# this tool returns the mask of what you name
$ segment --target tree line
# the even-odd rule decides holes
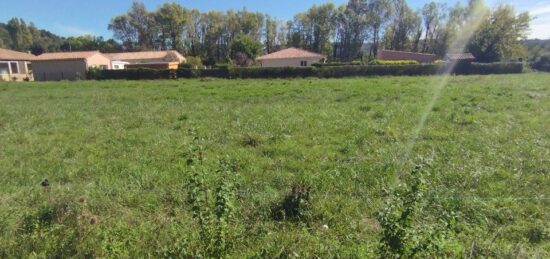
[[[47,51],[93,49],[99,49],[105,52],[175,49],[187,56],[198,57],[207,65],[245,59],[252,59],[261,54],[274,52],[287,47],[296,47],[327,55],[330,60],[346,62],[358,60],[375,59],[379,49],[385,49],[431,53],[443,58],[448,48],[464,28],[467,20],[472,18],[473,8],[483,8],[481,22],[467,46],[467,50],[473,53],[483,63],[523,57],[526,53],[521,41],[527,38],[531,18],[528,13],[517,14],[511,5],[500,5],[492,9],[488,8],[482,0],[471,0],[464,5],[459,2],[451,6],[433,1],[416,10],[412,9],[405,0],[350,0],[339,7],[329,3],[314,5],[305,11],[297,14],[289,21],[277,19],[267,14],[245,10],[213,11],[204,12],[184,7],[177,3],[165,3],[155,10],[147,10],[143,3],[135,1],[126,13],[113,17],[108,26],[115,38],[106,40],[100,37],[87,36],[72,38],[61,38],[30,25],[19,19],[12,19],[5,25],[0,24],[0,44],[19,50],[30,50],[34,53]]]

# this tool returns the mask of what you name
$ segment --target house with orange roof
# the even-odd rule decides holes
[[[5,49],[0,48],[0,81],[32,81],[33,79],[32,65],[31,63],[35,56],[31,54],[27,53],[21,52]]]
[[[82,51],[78,52],[67,52],[45,53],[36,57],[33,61],[33,72],[35,80],[40,81],[49,81],[70,80],[85,79],[87,71],[92,68],[104,69],[105,70],[111,68],[111,59],[98,51]]]
[[[178,69],[179,64],[187,62],[186,61],[185,57],[178,52],[174,50],[170,50],[166,51],[150,51],[132,52],[116,53],[104,54],[112,60],[112,69],[118,70],[121,69],[149,68],[152,69]]]
[[[260,62],[262,67],[306,67],[316,63],[324,63],[327,57],[324,55],[296,48],[289,48],[279,51],[275,52],[262,56],[258,57],[256,60]]]

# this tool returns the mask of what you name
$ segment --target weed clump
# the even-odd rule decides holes
[[[282,202],[272,207],[271,213],[274,220],[279,221],[285,221],[285,220],[306,222],[312,219],[311,210],[311,185],[302,182],[294,185],[290,193],[286,195]]]

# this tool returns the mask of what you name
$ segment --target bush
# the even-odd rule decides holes
[[[354,61],[352,62],[338,62],[322,63],[318,63],[312,64],[312,66],[317,67],[327,67],[344,66],[359,66],[363,64],[359,61]]]
[[[489,63],[471,63],[461,62],[456,65],[452,73],[459,74],[479,74],[483,75],[488,74],[501,74],[520,73],[524,72],[524,64],[519,62],[511,62]]]
[[[405,65],[418,64],[420,63],[414,60],[376,60],[376,59],[369,62],[369,65]]]
[[[350,66],[323,68],[319,68],[319,76],[326,78],[334,78],[356,76],[372,76],[395,75],[430,75],[437,74],[441,67],[437,65],[387,65],[383,66]]]
[[[244,79],[263,78],[285,78],[310,77],[335,78],[361,76],[383,76],[387,75],[400,76],[409,76],[432,75],[439,74],[446,70],[447,63],[441,63],[437,64],[403,64],[371,65],[367,66],[357,65],[326,66],[308,67],[282,67],[264,68],[260,67],[246,68],[232,67],[228,65],[219,65],[212,69],[191,69],[184,66],[177,70],[177,78],[202,78],[207,77],[231,79],[240,78]],[[98,80],[119,79],[133,80],[152,79],[170,79],[172,71],[166,70],[142,69],[124,70],[101,70],[91,69],[88,73],[88,79]],[[480,63],[458,62],[451,73],[463,75],[472,74],[495,74],[522,73],[524,68],[522,63],[490,63],[484,64]]]
[[[313,67],[281,67],[277,68],[234,68],[230,70],[230,78],[284,78],[307,77],[317,77],[318,75],[317,70]]]
[[[140,80],[163,79],[170,79],[170,70],[158,70],[154,69],[138,68],[140,69],[116,70],[102,70],[92,69],[88,71],[87,78],[93,80]]]
[[[186,63],[184,63],[180,64],[179,68],[196,69],[200,69],[200,68],[204,67],[203,63],[200,57],[196,57],[190,56],[186,58]]]
[[[550,72],[550,56],[543,56],[543,57],[532,63],[531,62],[531,67],[536,70]]]

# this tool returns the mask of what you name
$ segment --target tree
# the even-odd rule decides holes
[[[16,18],[11,18],[6,25],[6,29],[11,39],[11,48],[15,50],[22,51],[28,51],[32,44],[33,38],[32,40],[32,35],[24,20]]]
[[[422,32],[420,15],[412,10],[407,4],[405,0],[393,0],[394,9],[393,22],[386,27],[384,38],[384,45],[387,49],[417,51],[420,38]]]
[[[247,65],[249,61],[245,62],[242,61],[246,59],[253,60],[262,53],[262,44],[251,36],[250,35],[240,34],[232,41],[230,49],[231,49],[231,56],[233,60],[236,60],[239,65]]]
[[[188,18],[188,11],[180,5],[176,3],[164,3],[155,13],[155,18],[157,23],[159,24],[161,35],[162,48],[167,49],[174,49],[183,52],[184,48],[183,40],[187,22]]]
[[[381,30],[390,19],[393,11],[392,4],[389,0],[364,0],[363,7],[367,15],[367,19],[370,26],[372,38],[372,42],[371,47],[369,53],[369,58],[376,57],[378,49],[379,42]]]
[[[123,45],[126,49],[130,50],[134,49],[137,44],[138,38],[136,29],[132,26],[130,22],[130,18],[126,15],[122,15],[116,17],[112,19],[108,27],[108,29],[113,31],[115,39],[122,41]]]
[[[424,22],[425,31],[424,44],[421,52],[429,52],[434,53],[434,44],[437,40],[437,33],[442,20],[444,19],[445,15],[443,11],[444,7],[442,4],[432,1],[432,2],[425,4],[422,9],[422,13]]]
[[[365,39],[368,26],[367,16],[364,11],[364,4],[359,0],[350,0],[346,5],[339,7],[336,15],[337,27],[336,45],[334,49],[334,57],[339,60],[344,61],[351,61],[361,57],[362,55],[361,49]]]
[[[521,57],[525,55],[525,49],[519,40],[525,40],[529,31],[530,15],[526,12],[516,15],[513,6],[509,5],[499,5],[483,22],[474,35],[467,48],[475,55],[478,61],[485,62],[493,62],[516,57]]]

